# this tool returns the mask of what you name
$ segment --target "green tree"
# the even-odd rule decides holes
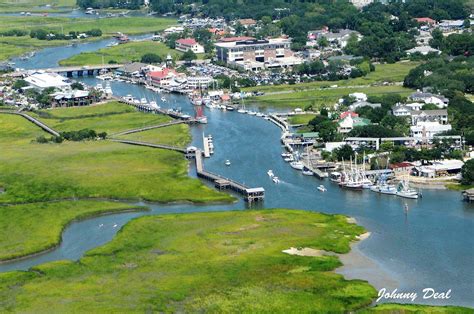
[[[181,60],[185,61],[190,62],[197,59],[197,57],[195,53],[191,50],[187,50],[181,57]]]
[[[158,55],[154,53],[146,53],[141,57],[141,61],[142,63],[153,64],[161,63],[162,62],[162,58]]]
[[[339,148],[334,149],[333,153],[336,157],[336,159],[340,161],[343,160],[350,160],[350,158],[354,156],[354,152],[351,146],[346,144],[347,145],[344,145]]]
[[[461,170],[462,179],[461,182],[464,185],[470,185],[474,184],[474,159],[469,159],[471,160],[466,161]]]
[[[16,90],[18,90],[29,85],[25,80],[20,79],[18,80],[13,84],[12,88]]]

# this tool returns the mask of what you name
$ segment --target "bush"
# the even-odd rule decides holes
[[[153,64],[157,63],[161,63],[162,62],[162,58],[158,55],[153,53],[146,53],[148,54],[144,54],[141,58],[141,62],[144,63]]]

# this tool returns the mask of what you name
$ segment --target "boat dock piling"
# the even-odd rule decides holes
[[[214,183],[216,188],[220,190],[230,189],[244,196],[244,200],[250,203],[255,202],[264,201],[265,191],[262,187],[250,188],[231,179],[225,178],[219,175],[209,172],[204,169],[202,158],[203,154],[201,150],[196,150],[195,159],[197,176],[208,180]]]

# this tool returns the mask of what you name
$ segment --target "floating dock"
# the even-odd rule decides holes
[[[242,184],[235,181],[204,170],[202,158],[203,152],[197,149],[195,157],[196,167],[197,176],[208,180],[214,183],[216,188],[220,190],[230,189],[244,196],[244,200],[250,203],[255,202],[263,201],[265,196],[265,192],[264,188],[260,187],[254,188],[250,188]]]

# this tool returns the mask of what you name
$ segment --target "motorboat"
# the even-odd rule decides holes
[[[325,192],[328,190],[323,186],[325,185],[320,185],[316,188],[321,192]]]
[[[148,105],[148,102],[146,98],[141,98],[140,103],[142,105]]]
[[[304,166],[304,164],[299,161],[292,161],[291,163],[290,161],[290,166],[294,169],[299,170],[303,170]]]
[[[240,113],[244,114],[248,112],[247,110],[243,109],[238,109],[237,112]]]
[[[263,117],[266,115],[260,112],[259,112],[255,114],[257,115],[255,116],[259,117]]]
[[[157,109],[161,108],[158,106],[156,101],[151,101],[149,104],[150,106],[156,109]]]
[[[208,120],[206,116],[199,116],[201,117],[196,117],[196,121],[199,123],[203,124],[207,124],[208,122]]]
[[[290,153],[283,153],[281,154],[282,158],[292,157],[292,154]]]
[[[226,160],[225,163],[226,166],[230,166],[231,164],[230,160]]]
[[[281,182],[280,181],[278,177],[277,176],[273,176],[272,179],[273,182],[277,184]]]
[[[341,173],[339,172],[331,172],[330,175],[330,180],[333,182],[340,183],[341,179]]]
[[[311,170],[305,167],[302,172],[303,175],[309,176],[313,176],[314,174]]]
[[[106,81],[110,81],[114,79],[113,78],[111,75],[103,74],[105,75],[99,75],[95,78]]]
[[[353,182],[349,181],[350,182],[341,182],[340,185],[343,188],[354,190],[362,190],[363,188],[361,183],[357,182]]]
[[[236,109],[234,107],[230,106],[226,106],[226,110],[230,111],[234,111]]]
[[[164,102],[166,102],[167,101],[165,97],[161,97],[161,101]]]
[[[258,112],[252,111],[248,111],[248,114],[251,115],[255,116],[257,113]]]
[[[268,170],[267,173],[269,177],[274,177],[274,174],[272,170]]]
[[[286,162],[293,162],[294,160],[294,158],[291,154],[289,157],[285,157],[284,160]]]
[[[395,187],[395,186],[385,183],[384,184],[376,185],[371,187],[370,189],[371,191],[383,194],[391,195],[395,195],[397,191],[397,190]]]

